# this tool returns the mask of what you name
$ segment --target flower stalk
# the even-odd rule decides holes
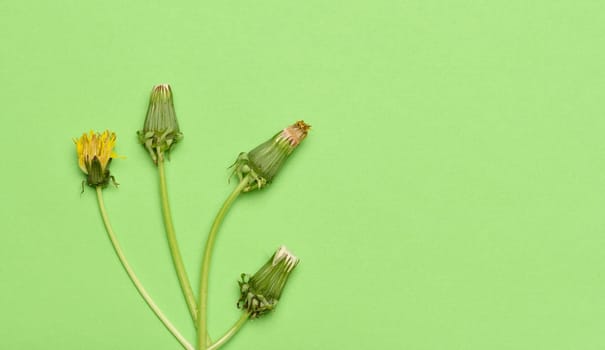
[[[102,192],[102,186],[97,186],[96,189],[99,209],[110,241],[125,271],[131,280],[137,290],[149,307],[168,330],[182,346],[185,350],[195,350],[194,348],[163,313],[143,286],[126,258],[110,223],[104,203]]]
[[[169,204],[164,163],[164,159],[159,159],[158,163],[158,167],[160,182],[160,188],[162,212],[168,244],[178,280],[193,323],[197,326],[198,311],[195,297],[183,261],[177,241],[170,208]]]
[[[215,350],[219,348],[229,341],[242,327],[250,317],[250,313],[246,312],[243,312],[239,319],[236,322],[223,336],[206,349],[209,350]]]
[[[118,241],[110,222],[104,202],[102,191],[107,185],[110,179],[115,183],[115,181],[109,170],[109,166],[112,159],[118,157],[113,150],[116,140],[116,134],[107,130],[102,133],[96,133],[92,131],[85,133],[78,139],[74,139],[79,166],[82,171],[87,177],[86,183],[90,186],[96,189],[98,207],[107,233],[110,241],[119,260],[130,279],[141,296],[150,308],[167,329],[186,350],[194,350],[194,348],[182,335],[164,314],[143,286],[130,265]]]
[[[233,203],[249,183],[249,179],[246,175],[225,201],[216,216],[208,235],[202,263],[200,282],[199,300],[198,331],[198,335],[197,350],[207,349],[208,342],[204,341],[208,338],[207,323],[208,280],[210,264],[212,253],[218,230],[223,220]]]
[[[195,297],[186,271],[178,244],[169,203],[165,167],[165,156],[177,142],[181,140],[183,136],[180,130],[174,107],[172,90],[169,84],[160,84],[153,87],[150,98],[148,109],[143,128],[138,133],[140,143],[146,148],[157,167],[160,184],[161,207],[167,240],[176,274],[189,312],[194,324],[197,325],[198,312]]]
[[[228,210],[241,193],[263,188],[272,181],[284,162],[298,146],[307,135],[310,126],[301,120],[277,133],[270,139],[247,153],[242,151],[233,166],[232,176],[236,174],[240,181],[237,186],[225,201],[216,216],[208,235],[201,266],[199,300],[198,330],[197,349],[202,350],[208,349],[207,336],[208,282],[211,258],[218,230]]]

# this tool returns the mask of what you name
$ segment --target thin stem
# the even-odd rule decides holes
[[[185,339],[171,322],[167,318],[155,303],[133,271],[124,254],[120,246],[110,223],[104,203],[101,186],[97,186],[96,190],[99,208],[108,236],[118,257],[126,272],[139,293],[151,309],[164,325],[186,350],[195,350],[193,346]]]
[[[208,235],[202,263],[200,281],[199,304],[198,331],[197,348],[201,350],[207,349],[208,343],[204,341],[207,337],[207,308],[208,286],[208,281],[211,256],[217,233],[222,222],[231,205],[242,191],[249,183],[249,179],[246,175],[225,201],[223,205],[218,212]]]
[[[187,274],[184,265],[180,251],[178,246],[170,208],[168,198],[166,179],[164,164],[164,159],[160,155],[157,165],[159,173],[162,210],[167,238],[170,251],[177,276],[179,282],[190,314],[194,324],[197,325],[197,309],[196,300]]]
[[[221,347],[233,337],[240,329],[246,322],[249,318],[250,314],[249,312],[243,312],[241,317],[238,320],[223,336],[210,346],[209,345],[208,350],[215,350]]]

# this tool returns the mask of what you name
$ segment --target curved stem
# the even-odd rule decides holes
[[[210,346],[209,345],[208,350],[215,350],[219,348],[231,339],[240,329],[246,322],[249,318],[250,314],[249,312],[243,312],[241,317],[238,320],[223,336]]]
[[[207,311],[208,281],[211,256],[217,233],[222,222],[231,205],[234,201],[248,184],[250,179],[246,175],[225,201],[216,216],[208,235],[202,263],[200,281],[199,304],[198,331],[198,335],[197,344],[198,350],[202,350],[207,349],[208,345],[204,340],[207,338]]]
[[[162,312],[145,289],[140,281],[135,274],[127,260],[118,242],[109,220],[105,207],[101,187],[97,185],[96,190],[99,209],[109,238],[118,257],[126,272],[139,293],[155,314],[165,326],[186,350],[194,350],[194,347],[185,339],[171,322],[167,318]]]
[[[175,231],[172,220],[171,210],[169,205],[166,180],[163,157],[159,157],[157,165],[159,172],[162,210],[166,233],[169,247],[176,273],[190,314],[194,324],[197,325],[197,309],[196,300],[184,266],[181,254],[177,243]]]

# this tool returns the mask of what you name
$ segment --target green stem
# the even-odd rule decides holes
[[[157,165],[159,173],[162,210],[166,233],[169,247],[176,273],[190,314],[194,324],[197,325],[197,309],[196,300],[184,266],[181,254],[177,243],[175,231],[173,224],[171,212],[169,204],[163,156],[159,156]]]
[[[151,309],[164,325],[186,350],[194,350],[194,347],[185,339],[171,322],[167,318],[155,303],[133,271],[124,254],[120,246],[110,223],[104,203],[101,186],[97,186],[96,190],[99,208],[108,236],[118,257],[126,272],[139,293]]]
[[[249,312],[243,312],[241,317],[238,320],[223,336],[210,346],[209,345],[208,350],[215,350],[219,348],[232,338],[240,329],[246,322],[249,318],[250,314]]]
[[[216,237],[217,232],[225,216],[233,202],[248,184],[250,179],[246,175],[225,201],[216,216],[209,233],[207,240],[202,263],[200,281],[199,304],[198,333],[197,346],[198,350],[202,350],[207,349],[208,344],[204,341],[207,337],[207,309],[208,287],[208,280],[211,256]]]

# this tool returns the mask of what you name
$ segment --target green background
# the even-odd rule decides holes
[[[177,113],[184,136],[166,167],[177,234],[192,283],[196,291],[204,237],[220,204],[235,185],[227,183],[228,168],[240,151],[248,151],[297,119],[303,119],[314,127],[268,189],[239,198],[219,235],[210,278],[210,333],[215,337],[238,318],[236,280],[241,272],[255,272],[280,244],[285,244],[303,260],[294,272],[275,314],[247,324],[225,349],[539,349],[605,349],[605,331],[605,3],[601,1],[171,1],[4,1],[0,2],[0,82],[2,173],[0,240],[0,349],[180,349],[178,344],[143,303],[120,266],[102,226],[92,188],[80,194],[81,179],[72,139],[85,131],[111,129],[118,134],[117,152],[128,157],[114,162],[111,169],[121,186],[104,190],[109,214],[126,254],[151,295],[190,340],[195,336],[172,268],[160,217],[157,173],[144,149],[137,144],[136,130],[141,129],[152,85],[166,82],[172,85]]]

